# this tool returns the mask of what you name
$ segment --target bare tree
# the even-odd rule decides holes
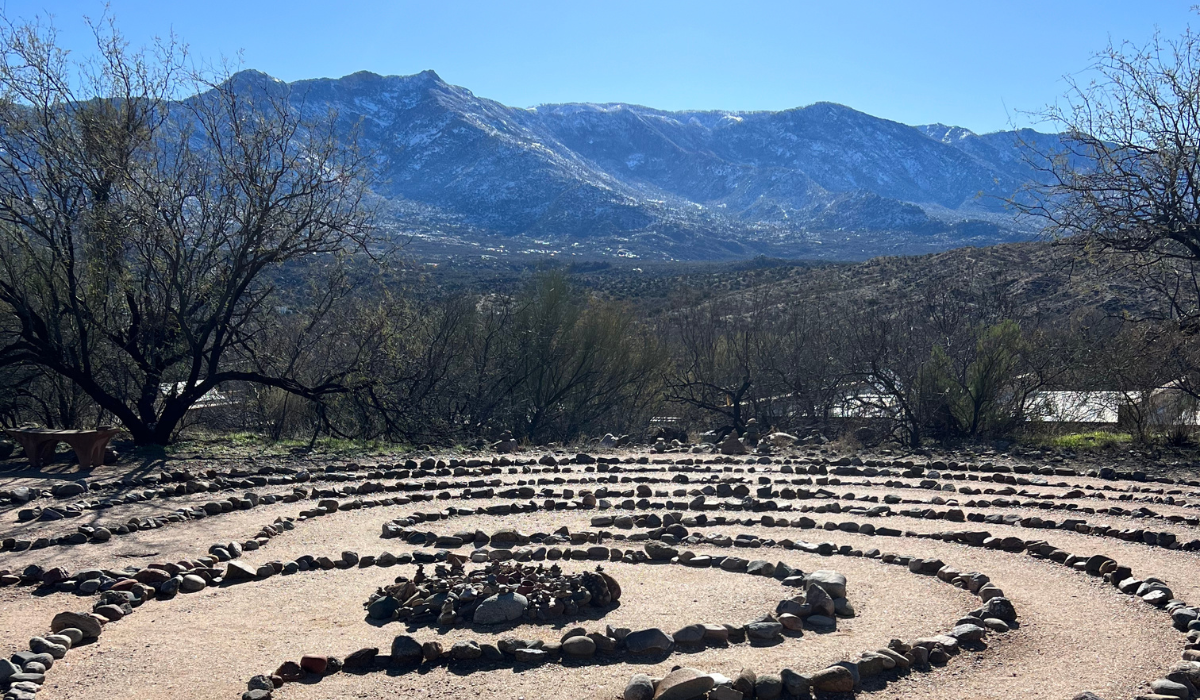
[[[784,396],[779,402],[790,408],[785,416],[780,416],[780,420],[793,426],[803,421],[825,428],[833,417],[833,411],[851,384],[853,371],[849,361],[851,352],[847,342],[852,335],[846,327],[849,318],[834,298],[822,296],[803,304],[780,310],[773,326],[774,343],[767,343],[762,356],[763,366],[769,378],[766,383]]]
[[[328,272],[338,270],[340,254],[365,241],[369,231],[363,162],[350,141],[339,140],[333,114],[307,114],[302,101],[280,84],[247,73],[221,79],[187,70],[184,52],[172,43],[132,52],[111,23],[96,24],[97,59],[73,64],[51,30],[37,23],[0,26],[0,295],[0,311],[13,321],[0,338],[0,365],[29,364],[69,380],[128,429],[138,443],[167,443],[191,405],[224,382],[241,381],[273,386],[310,399],[342,390],[353,365],[301,381],[288,357],[273,356],[264,340],[281,312],[280,286],[290,263],[320,259]],[[321,320],[350,289],[331,273],[325,296],[308,306],[297,330],[311,339],[323,327]]]
[[[668,401],[721,417],[728,427],[740,432],[753,414],[753,392],[762,381],[761,352],[764,346],[763,331],[752,304],[737,298],[723,302],[709,302],[676,310],[666,325],[677,349],[675,365],[667,380],[666,397]]]
[[[1196,266],[1200,261],[1200,37],[1190,30],[1174,40],[1157,35],[1146,45],[1111,44],[1096,56],[1086,83],[1067,75],[1069,89],[1062,102],[1046,109],[1040,116],[1062,132],[1052,147],[1027,144],[1028,161],[1038,175],[1037,181],[1012,201],[1016,208],[1044,224],[1052,236],[1106,262],[1138,272],[1142,282],[1159,290],[1167,304],[1166,315],[1191,326],[1200,322],[1200,279]]]

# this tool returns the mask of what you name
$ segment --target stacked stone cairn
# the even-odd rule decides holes
[[[447,564],[436,564],[433,576],[428,576],[421,565],[411,580],[403,576],[396,578],[393,584],[377,590],[365,604],[368,619],[379,621],[399,620],[414,625],[426,624],[447,627],[462,623],[492,625],[521,620],[548,620],[579,615],[585,607],[606,608],[620,599],[622,589],[615,579],[598,566],[595,572],[565,574],[557,564],[532,566],[519,563],[493,562],[469,573],[465,572],[462,558],[450,557]]]

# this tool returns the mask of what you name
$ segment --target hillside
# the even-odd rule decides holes
[[[593,294],[633,306],[649,318],[678,305],[765,292],[782,304],[809,304],[824,299],[898,307],[915,303],[930,295],[974,284],[1001,290],[1014,311],[1024,318],[1039,318],[1053,322],[1090,310],[1108,315],[1145,315],[1156,309],[1160,300],[1152,289],[1093,264],[1073,259],[1066,250],[1038,241],[983,247],[966,247],[927,255],[878,257],[861,263],[829,263],[785,260],[762,257],[744,261],[675,263],[622,260],[575,262],[550,258],[473,260],[465,258],[433,264],[415,264],[426,284],[413,286],[413,293],[435,296],[459,292],[515,292],[539,270],[560,269],[575,285]]]

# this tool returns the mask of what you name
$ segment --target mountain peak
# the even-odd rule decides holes
[[[931,138],[944,143],[951,144],[957,141],[971,137],[976,136],[975,132],[962,127],[946,125],[941,123],[934,123],[932,124],[916,126],[915,128]]]
[[[429,82],[445,85],[445,83],[435,71],[431,69],[426,69],[412,77]]]
[[[224,83],[237,88],[273,86],[284,82],[264,72],[254,69],[244,69],[235,73],[228,78]]]

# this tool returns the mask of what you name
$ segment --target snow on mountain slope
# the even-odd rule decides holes
[[[1056,137],[1025,131],[981,135],[947,125],[907,126],[826,102],[779,112],[669,112],[625,104],[561,104],[525,109],[509,107],[444,82],[432,70],[409,76],[381,76],[362,71],[339,79],[303,80],[288,85],[293,103],[309,110],[335,110],[346,130],[358,124],[361,144],[373,154],[377,167],[376,193],[396,203],[393,225],[400,229],[444,230],[448,221],[462,222],[457,237],[486,236],[545,240],[597,252],[618,250],[659,257],[706,258],[759,254],[857,258],[886,253],[918,252],[1020,239],[1029,236],[1004,213],[1003,201],[1034,175],[1022,158],[1022,141],[1050,144]],[[248,82],[274,80],[249,70],[232,78]]]

